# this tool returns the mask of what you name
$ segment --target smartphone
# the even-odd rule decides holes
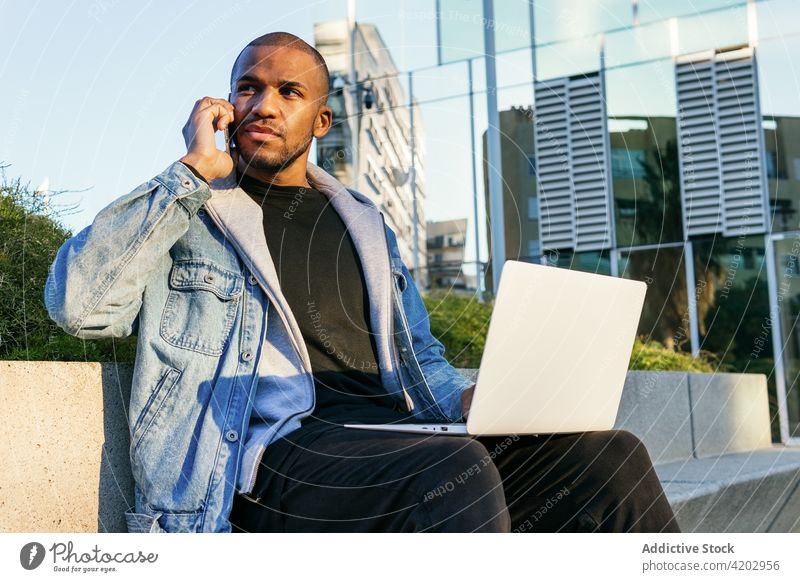
[[[223,130],[225,145],[225,151],[230,155],[232,150],[236,149],[235,135],[236,135],[237,128],[232,120]]]

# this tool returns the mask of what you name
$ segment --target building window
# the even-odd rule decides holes
[[[646,151],[642,149],[612,148],[611,153],[612,177],[620,179],[642,179],[645,177]]]
[[[448,247],[458,247],[464,245],[464,237],[460,235],[454,235],[448,237]]]
[[[534,196],[528,196],[528,219],[533,220],[538,220],[540,216],[539,207],[539,202],[538,197]]]
[[[527,163],[528,176],[536,176],[536,162],[535,155],[528,155],[527,157],[528,165]]]
[[[783,255],[781,258],[783,265],[783,275],[788,276],[795,277],[800,276],[800,268],[798,268],[798,257],[794,255],[789,254],[787,255]]]
[[[442,248],[444,245],[444,235],[438,235],[429,239],[428,240],[428,246],[431,248]]]
[[[622,277],[646,282],[648,286],[637,333],[651,339],[656,340],[669,348],[688,352],[691,348],[688,327],[688,297],[686,293],[686,283],[683,251],[681,247],[673,247],[620,253],[619,271]]]
[[[778,168],[777,155],[775,151],[766,150],[764,158],[766,169],[766,174],[768,179],[774,179],[778,178]]]

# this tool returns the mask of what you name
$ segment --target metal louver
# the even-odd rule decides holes
[[[609,174],[606,115],[601,73],[597,72],[587,75],[561,78],[535,83],[535,146],[542,246],[546,249],[597,250],[611,247],[612,222],[610,212]]]
[[[751,47],[721,53],[709,52],[676,59],[676,86],[679,112],[678,121],[681,186],[685,236],[719,233],[729,236],[763,233],[767,229],[766,193],[760,118],[755,57]]]

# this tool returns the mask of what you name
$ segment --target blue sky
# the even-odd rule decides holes
[[[206,95],[226,97],[231,64],[243,45],[256,36],[276,29],[293,32],[313,44],[313,23],[347,17],[347,0],[299,0],[291,3],[244,0],[229,2],[124,2],[117,0],[61,2],[0,2],[0,80],[0,108],[4,111],[5,129],[0,136],[0,160],[11,166],[5,171],[8,177],[21,177],[35,187],[48,175],[51,189],[90,190],[58,198],[61,203],[80,202],[82,212],[62,219],[74,232],[88,224],[102,207],[158,173],[185,153],[181,129],[196,99]],[[434,19],[417,18],[409,26],[400,18],[402,11],[431,12],[434,0],[407,0],[396,4],[362,0],[357,3],[357,18],[377,24],[401,71],[436,64]],[[471,207],[467,196],[462,215]]]
[[[10,165],[5,174],[38,185],[47,175],[51,189],[88,190],[61,196],[57,203],[79,203],[81,211],[62,220],[75,232],[90,222],[101,208],[161,171],[185,152],[181,130],[195,101],[205,95],[226,97],[231,63],[247,41],[268,31],[287,30],[311,42],[314,23],[347,17],[347,0],[296,0],[290,3],[250,0],[227,2],[123,2],[119,0],[0,2],[0,105],[4,118],[4,129],[0,134],[0,161]],[[415,76],[415,94],[424,104],[426,211],[428,219],[472,217],[468,102],[466,98],[466,68],[464,62],[421,72]],[[800,86],[794,64],[800,56],[800,20],[797,0],[773,0],[758,3],[758,28],[762,37],[788,36],[761,44],[762,103],[765,113],[800,115]],[[401,72],[436,65],[435,0],[357,0],[357,19],[377,25]],[[573,27],[618,27],[629,23],[628,0],[542,0],[537,3],[537,28],[543,42],[568,36]],[[614,114],[667,114],[674,108],[673,95],[638,71],[628,68],[609,77],[631,76],[632,83],[609,84],[610,111]],[[522,86],[499,91],[499,109],[531,104],[529,50],[500,57],[497,80],[501,86],[523,81]],[[571,44],[538,52],[549,73],[569,74],[595,66],[594,47],[583,61],[570,53]],[[740,0],[688,0],[656,2],[641,2],[643,20],[659,19],[667,9],[680,14]],[[730,36],[712,19],[702,20],[702,34],[692,35],[713,43],[714,35]],[[476,97],[476,143],[486,127],[485,96]],[[473,258],[472,224],[468,225],[467,260]],[[482,85],[483,65],[479,60],[475,69],[477,85]],[[738,37],[747,33],[740,22],[735,33]],[[446,95],[462,95],[448,99],[429,101]],[[482,191],[481,165],[477,182]],[[630,44],[619,45],[626,54]]]

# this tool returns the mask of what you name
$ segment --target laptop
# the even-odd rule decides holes
[[[612,429],[616,419],[631,352],[643,306],[646,284],[640,281],[509,260],[503,266],[468,417],[465,423],[423,423],[345,424],[347,428],[452,435],[490,435],[566,433]]]

